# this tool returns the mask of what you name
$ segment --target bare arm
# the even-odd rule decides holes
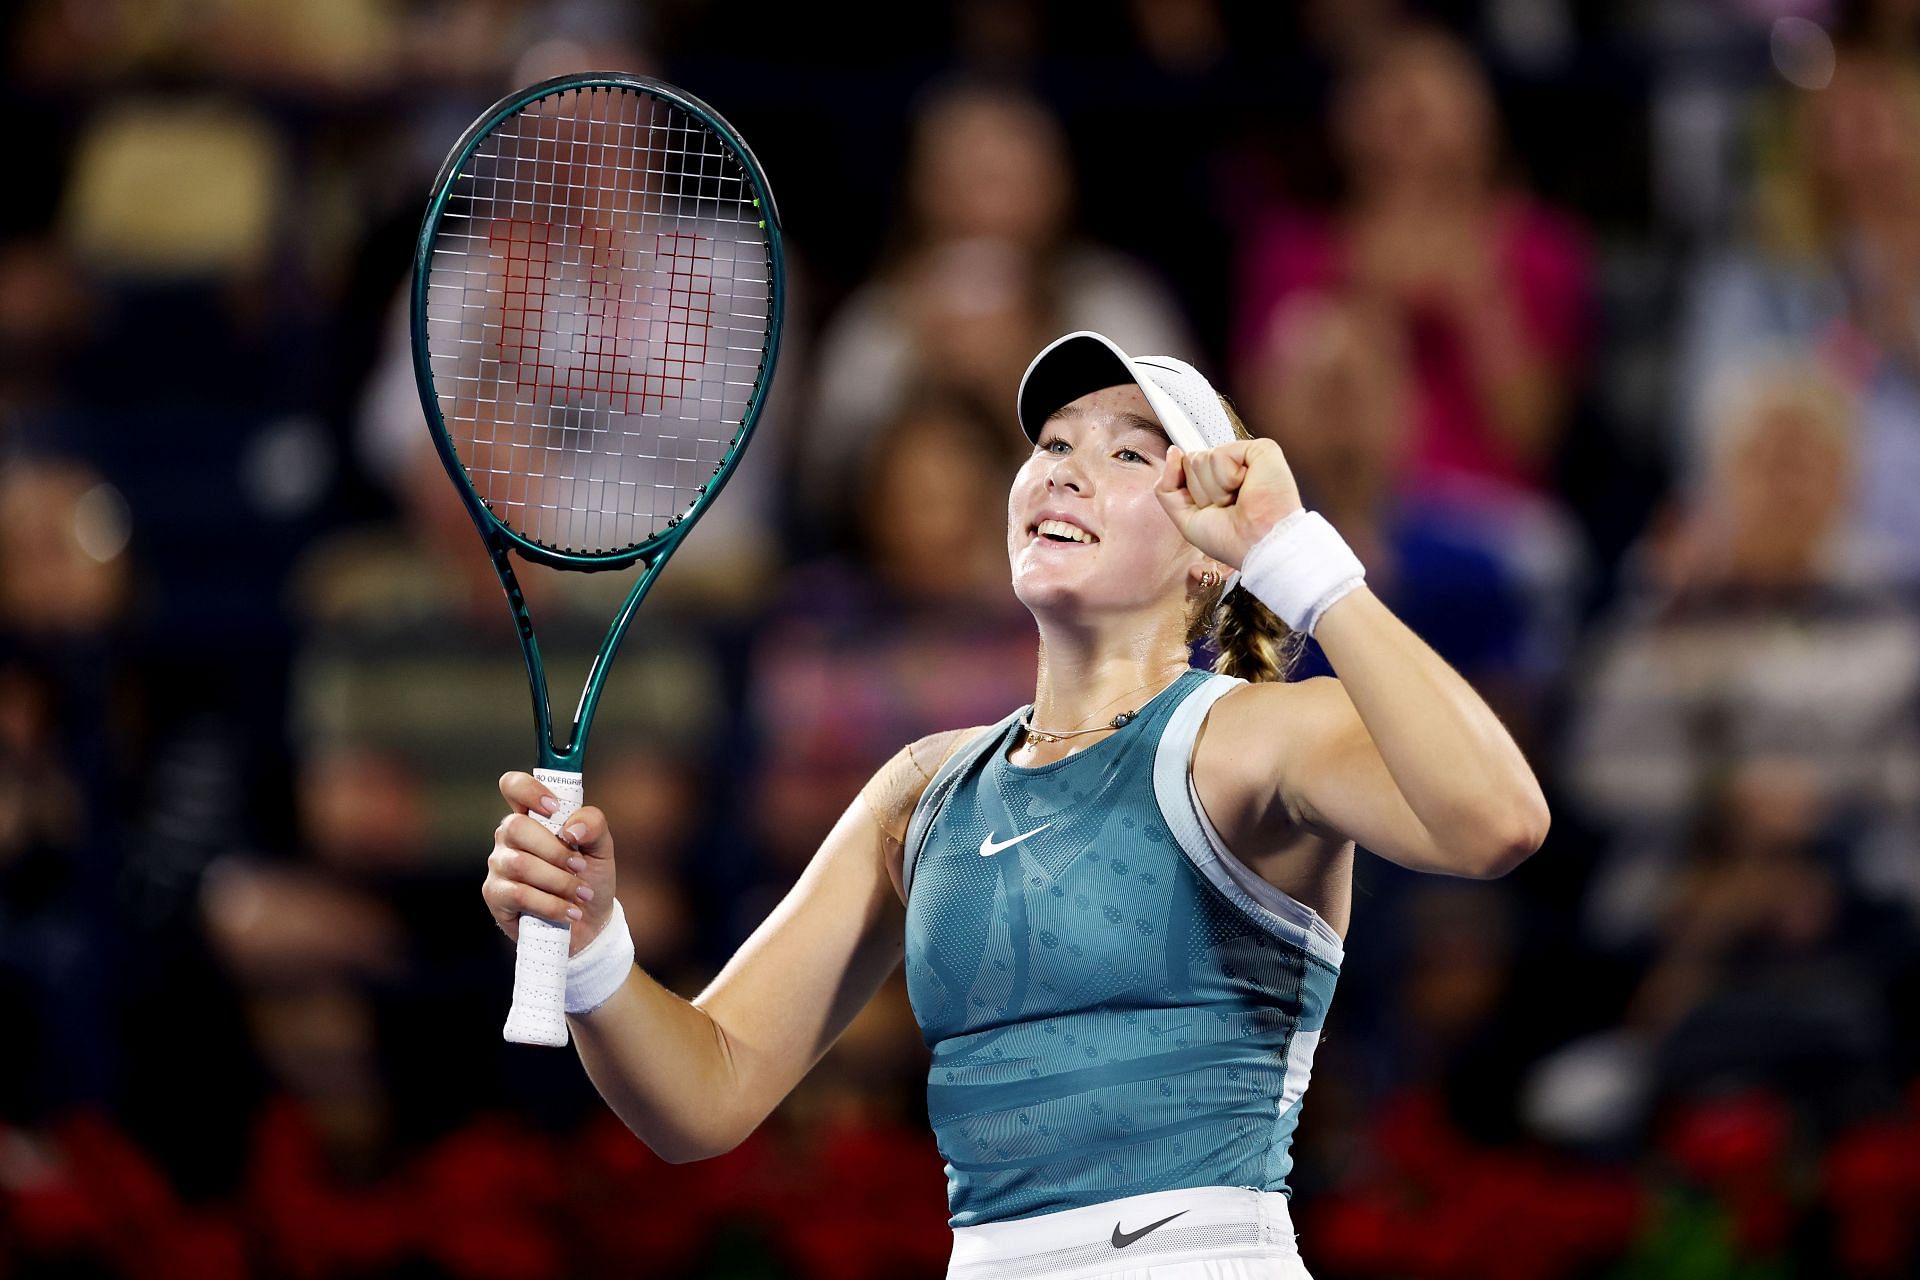
[[[667,990],[637,966],[607,1004],[569,1020],[584,1066],[613,1111],[655,1152],[675,1163],[717,1156],[742,1142],[813,1067],[901,961],[905,907],[890,874],[907,821],[932,771],[965,733],[926,739],[896,754],[846,810],[794,887],[702,993],[690,1001]],[[603,817],[584,808],[570,831],[584,831],[571,848],[528,819],[510,819],[501,827],[518,871],[496,866],[487,897],[502,922],[531,906],[538,914],[558,916],[572,891],[568,858],[586,859],[586,880],[612,852]],[[513,775],[515,808],[538,802],[538,785],[524,775]],[[522,857],[536,857],[545,867],[525,868]],[[516,894],[505,881],[519,875]]]
[[[1542,844],[1549,822],[1547,803],[1522,753],[1492,710],[1466,682],[1362,583],[1322,613],[1314,634],[1338,677],[1287,685],[1256,685],[1221,698],[1195,751],[1196,785],[1212,813],[1225,816],[1258,848],[1292,825],[1355,842],[1413,869],[1483,877],[1502,875]],[[1267,440],[1237,440],[1190,456],[1172,449],[1158,489],[1162,504],[1190,542],[1225,564],[1243,565],[1251,547],[1301,505],[1296,484],[1278,446]]]
[[[1546,803],[1524,756],[1490,708],[1455,671],[1363,586],[1349,593],[1324,614],[1314,634],[1340,678],[1320,678],[1289,685],[1256,685],[1221,699],[1201,743],[1195,767],[1206,767],[1225,813],[1251,810],[1266,830],[1295,824],[1334,838],[1351,839],[1382,857],[1416,870],[1477,877],[1503,875],[1542,844],[1549,821]]]
[[[667,991],[637,967],[614,998],[591,1014],[570,1019],[582,1060],[601,1095],[639,1137],[668,1160],[693,1160],[720,1154],[744,1140],[817,1062],[900,962],[905,912],[885,871],[879,831],[863,798],[854,799],[793,888],[701,994],[689,1002]]]

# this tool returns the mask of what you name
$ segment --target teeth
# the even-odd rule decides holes
[[[1062,521],[1049,519],[1040,521],[1035,528],[1039,535],[1063,537],[1079,543],[1088,544],[1094,541],[1091,535],[1076,526]]]

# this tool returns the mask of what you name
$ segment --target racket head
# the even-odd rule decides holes
[[[414,365],[422,403],[440,457],[483,535],[537,563],[568,569],[618,569],[671,548],[724,486],[751,437],[774,373],[784,305],[784,255],[777,208],[763,171],[740,135],[709,106],[674,86],[637,74],[599,72],[557,77],[507,95],[474,122],[441,166],[416,245],[411,303]]]

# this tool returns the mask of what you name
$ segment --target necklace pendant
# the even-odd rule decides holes
[[[1064,741],[1069,738],[1110,730],[1121,730],[1138,716],[1140,707],[1118,713],[1107,725],[1056,732],[1036,729],[1031,724],[1031,710],[1022,718],[1020,727],[1029,742],[1047,743]]]
[[[1021,730],[1030,743],[1051,743],[1063,741],[1069,738],[1102,731],[1122,729],[1138,715],[1138,709],[1119,713],[1108,725],[1062,732],[1039,730],[1026,721],[1022,721]]]

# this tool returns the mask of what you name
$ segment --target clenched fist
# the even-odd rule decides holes
[[[1279,445],[1265,438],[1230,441],[1224,445],[1188,454],[1177,447],[1170,449],[1155,494],[1187,540],[1213,558],[1239,569],[1250,549],[1282,519],[1303,507],[1297,485]]]

